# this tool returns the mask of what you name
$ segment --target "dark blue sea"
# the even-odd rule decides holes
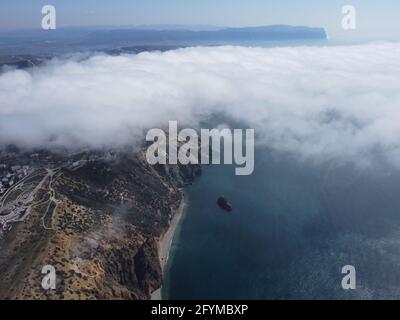
[[[166,275],[163,297],[167,299],[363,299],[400,298],[400,176],[398,171],[385,166],[361,168],[356,165],[335,162],[311,163],[286,154],[281,154],[265,149],[258,149],[255,154],[256,166],[253,176],[235,177],[233,165],[213,165],[204,167],[203,175],[187,188],[187,208],[180,227],[175,237]],[[344,290],[341,285],[343,276],[341,272],[344,265],[356,266],[357,290]],[[233,213],[225,212],[217,206],[216,199],[222,194],[233,204]]]

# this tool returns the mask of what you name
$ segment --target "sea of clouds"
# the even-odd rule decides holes
[[[142,53],[137,55],[110,56],[101,54],[85,59],[55,59],[43,66],[27,70],[12,70],[0,74],[0,146],[11,143],[26,147],[61,146],[72,148],[114,146],[139,143],[144,139],[144,130],[167,126],[169,120],[177,120],[183,126],[195,126],[203,119],[215,113],[225,113],[228,117],[245,123],[247,127],[256,129],[257,143],[273,149],[294,153],[300,157],[318,159],[335,158],[364,160],[377,155],[400,167],[400,43],[379,43],[352,46],[320,47],[255,48],[241,47],[194,47],[165,52]]]

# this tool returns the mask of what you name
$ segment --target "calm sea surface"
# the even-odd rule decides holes
[[[172,299],[250,299],[377,298],[400,297],[400,175],[387,169],[358,169],[352,166],[329,163],[317,165],[310,165],[288,156],[275,154],[265,150],[256,150],[256,168],[253,175],[245,177],[234,176],[234,166],[216,165],[205,167],[203,175],[191,186],[187,188],[188,205],[180,228],[175,237],[164,288],[164,297]],[[357,291],[344,291],[341,286],[343,265],[354,265],[357,270]],[[225,212],[215,204],[219,195],[225,195],[235,208],[232,213]]]

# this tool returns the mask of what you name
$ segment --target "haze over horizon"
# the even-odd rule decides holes
[[[327,299],[400,299],[400,196],[400,19],[400,0],[354,0],[350,3],[338,1],[296,0],[51,0],[2,0],[0,6],[0,271],[0,299],[77,300],[239,299],[298,300]],[[347,4],[356,8],[357,25],[346,31],[342,9]],[[41,26],[43,5],[56,6],[57,25],[53,16]],[[204,316],[229,314],[234,304],[225,305]],[[168,317],[168,312],[151,313]]]
[[[400,11],[400,2],[392,0],[384,0],[379,2],[368,0],[354,0],[350,4],[357,8],[357,29],[352,31],[346,31],[341,28],[342,15],[341,8],[348,3],[337,0],[321,3],[317,0],[293,1],[288,0],[282,1],[274,0],[268,1],[254,0],[246,1],[242,0],[202,1],[192,1],[174,0],[170,1],[156,0],[146,2],[135,0],[131,1],[123,0],[112,1],[102,0],[98,1],[88,0],[79,1],[74,0],[70,1],[54,0],[49,3],[39,0],[33,0],[28,3],[17,0],[3,0],[1,5],[0,18],[0,31],[33,28],[39,28],[42,16],[41,11],[42,5],[53,4],[57,10],[58,27],[109,26],[172,25],[187,25],[229,27],[263,26],[279,24],[316,27],[322,27],[326,29],[330,38],[345,40],[389,40],[400,39],[400,23],[397,16]]]

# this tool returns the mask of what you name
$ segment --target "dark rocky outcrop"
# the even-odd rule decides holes
[[[218,198],[217,201],[218,206],[222,208],[222,209],[226,211],[231,212],[233,209],[231,205],[225,198],[225,197],[222,196]]]

